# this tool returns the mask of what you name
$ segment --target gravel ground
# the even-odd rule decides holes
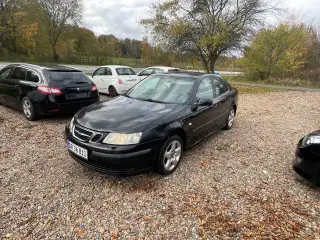
[[[182,163],[175,173],[170,176],[164,177],[153,173],[126,178],[111,177],[86,169],[71,159],[67,153],[63,136],[64,126],[71,118],[55,117],[30,123],[25,120],[21,113],[0,105],[0,238],[21,239],[294,239],[314,239],[320,236],[320,192],[295,175],[291,167],[296,144],[300,137],[320,127],[319,108],[320,110],[320,93],[286,92],[276,92],[255,95],[241,95],[238,115],[234,128],[230,131],[222,131],[204,141],[186,153]]]

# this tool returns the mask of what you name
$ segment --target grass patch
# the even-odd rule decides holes
[[[233,88],[234,86],[239,92],[239,94],[258,94],[272,92],[276,92],[285,91],[282,89],[278,89],[266,87],[263,87],[247,86],[235,84],[231,84]]]
[[[318,83],[312,82],[307,80],[303,81],[300,79],[269,79],[264,81],[260,80],[250,80],[248,79],[244,76],[223,76],[223,78],[229,82],[240,82],[247,83],[260,84],[275,85],[280,86],[297,87],[316,88],[320,88],[320,83]]]

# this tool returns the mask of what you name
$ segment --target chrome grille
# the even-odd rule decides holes
[[[86,141],[90,139],[92,137],[93,133],[93,132],[90,131],[83,128],[78,125],[75,125],[73,131],[73,133],[74,137],[82,141]]]
[[[98,143],[101,139],[103,136],[104,135],[97,133],[99,134],[95,134],[91,139],[90,142],[94,143]]]

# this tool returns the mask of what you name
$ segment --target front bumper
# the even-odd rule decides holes
[[[88,150],[88,159],[85,159],[75,154],[68,149],[70,156],[79,163],[87,167],[97,171],[111,175],[124,176],[129,176],[152,171],[155,163],[157,154],[162,142],[160,140],[144,144],[131,145],[125,146],[110,145],[97,143],[82,142],[75,138],[70,131],[69,126],[66,126],[65,133],[65,139],[87,150]]]
[[[320,159],[315,158],[310,152],[309,149],[304,148],[300,147],[301,143],[300,142],[296,150],[296,155],[294,160],[293,161],[293,168],[295,172],[304,178],[314,183],[315,184],[319,184],[320,176]]]

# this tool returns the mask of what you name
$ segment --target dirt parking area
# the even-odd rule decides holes
[[[303,135],[320,128],[320,93],[286,92],[275,92],[264,94],[240,95],[238,114],[234,128],[230,131],[222,131],[204,141],[192,149],[186,152],[182,163],[174,174],[164,177],[153,173],[125,178],[110,177],[84,168],[68,156],[63,135],[65,125],[72,118],[49,118],[30,123],[25,120],[21,113],[0,105],[0,238],[19,239],[312,239],[320,237],[320,191],[296,176],[291,167],[296,144]]]

